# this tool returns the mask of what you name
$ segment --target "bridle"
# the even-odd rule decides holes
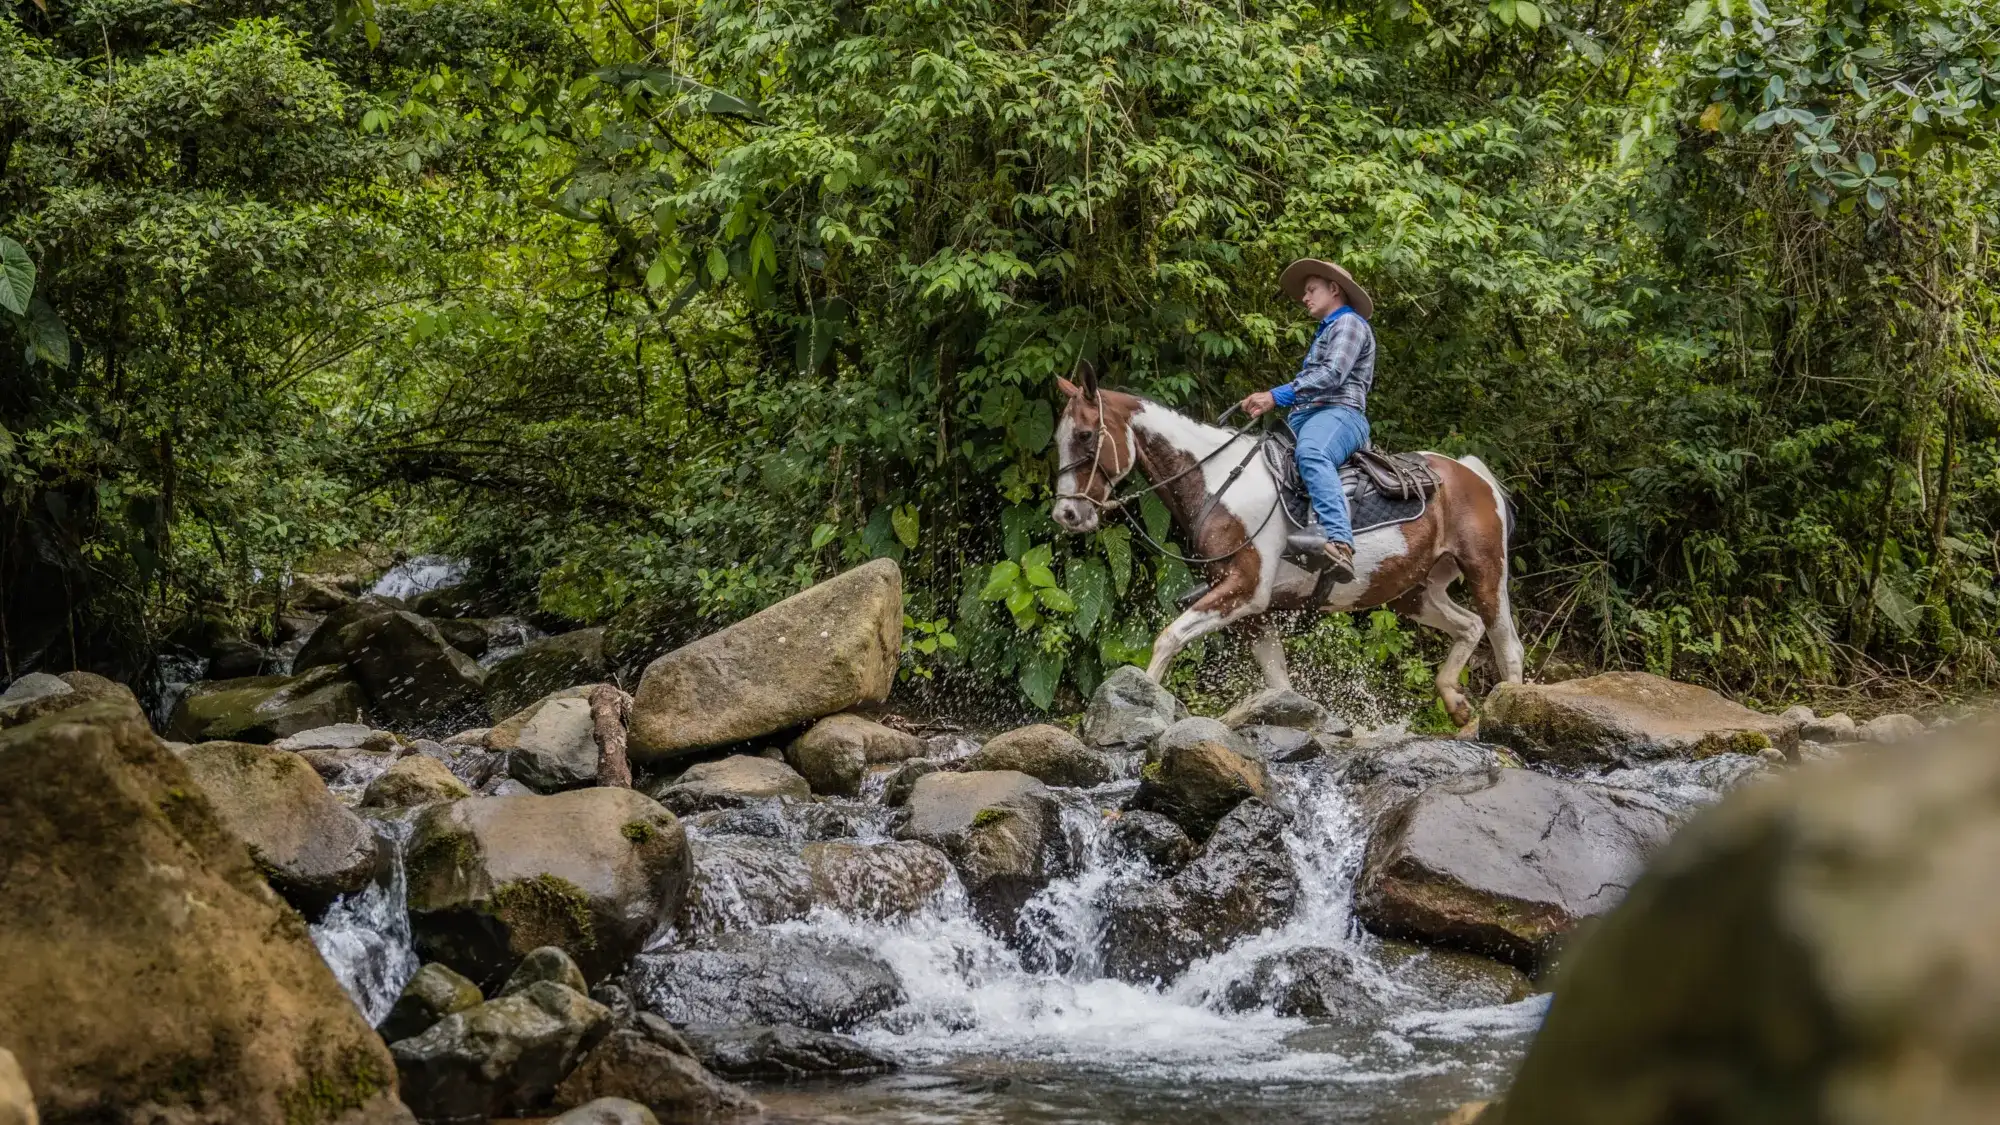
[[[1081,492],[1057,492],[1056,499],[1080,500],[1097,509],[1100,514],[1123,512],[1141,539],[1160,554],[1187,565],[1199,565],[1227,560],[1242,552],[1260,535],[1282,503],[1275,503],[1255,531],[1247,532],[1243,540],[1228,552],[1211,556],[1184,556],[1160,543],[1147,533],[1142,521],[1132,518],[1128,505],[1200,469],[1260,423],[1261,419],[1253,416],[1234,430],[1229,439],[1182,470],[1137,490],[1101,501]],[[1092,386],[1091,393],[1100,424],[1092,436],[1090,456],[1057,466],[1057,479],[1088,464],[1095,476],[1102,466],[1104,408],[1101,388]],[[1206,495],[1203,506],[1190,531],[1197,536],[1223,495],[1231,487],[1258,452],[1261,443],[1254,443],[1213,495]],[[1218,418],[1217,425],[1224,425],[1240,408],[1233,405]],[[1137,460],[1136,438],[1132,457]]]

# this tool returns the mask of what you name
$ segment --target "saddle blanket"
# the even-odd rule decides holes
[[[1403,453],[1388,457],[1372,454],[1409,475],[1420,488],[1409,490],[1413,495],[1396,495],[1385,489],[1375,473],[1368,472],[1354,459],[1341,466],[1340,475],[1349,508],[1351,526],[1356,534],[1417,519],[1427,510],[1428,499],[1438,482],[1435,473],[1420,453]],[[1295,528],[1304,528],[1313,522],[1309,495],[1298,473],[1290,434],[1275,433],[1265,438],[1264,449],[1289,519]]]

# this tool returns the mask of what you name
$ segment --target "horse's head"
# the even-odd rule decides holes
[[[1135,467],[1137,453],[1130,420],[1137,400],[1127,394],[1099,390],[1092,366],[1080,364],[1081,386],[1059,377],[1058,386],[1068,399],[1055,435],[1057,462],[1056,497],[1050,516],[1061,529],[1076,533],[1089,533],[1099,528],[1104,505],[1109,504],[1114,486]]]

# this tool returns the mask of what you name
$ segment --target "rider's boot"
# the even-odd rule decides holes
[[[1323,546],[1323,553],[1327,560],[1326,573],[1337,583],[1353,582],[1356,576],[1353,566],[1354,551],[1350,543],[1335,541],[1326,541]]]

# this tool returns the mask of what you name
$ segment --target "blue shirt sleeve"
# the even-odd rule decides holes
[[[1280,407],[1291,407],[1296,399],[1296,388],[1294,383],[1287,383],[1271,389],[1270,393],[1276,405]]]

